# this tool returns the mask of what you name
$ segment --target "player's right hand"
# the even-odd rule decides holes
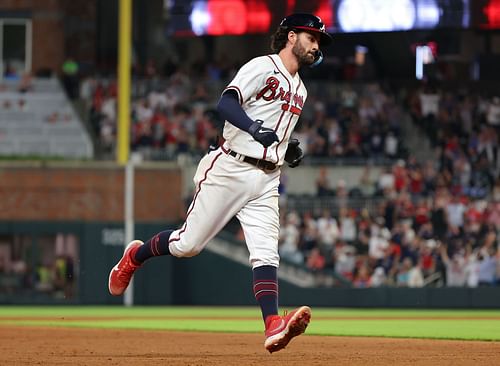
[[[274,143],[279,141],[278,137],[272,129],[262,126],[263,120],[257,120],[249,127],[248,131],[253,138],[262,145],[266,148]]]
[[[294,138],[289,140],[288,146],[285,155],[284,160],[288,163],[289,167],[294,168],[300,165],[301,162],[304,157],[304,153],[303,151],[299,146],[300,142],[296,139]]]

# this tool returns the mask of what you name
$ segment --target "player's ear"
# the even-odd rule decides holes
[[[291,30],[288,33],[288,41],[292,43],[293,45],[295,42],[297,37],[297,33],[295,31]]]

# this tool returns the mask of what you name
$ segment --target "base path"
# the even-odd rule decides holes
[[[263,334],[241,334],[128,330],[104,330],[56,327],[52,328],[12,326],[0,326],[0,365],[66,365],[70,366],[115,365],[163,365],[235,365],[240,366],[253,365],[293,366],[328,365],[367,365],[371,366],[404,365],[498,365],[500,361],[500,342],[460,341],[376,338],[310,336],[306,334],[296,338],[284,350],[270,355],[263,347]]]

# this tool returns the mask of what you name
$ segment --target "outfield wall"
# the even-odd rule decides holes
[[[34,261],[28,266],[35,266],[37,254],[43,249],[43,239],[52,233],[73,234],[78,240],[79,251],[75,274],[75,290],[71,297],[55,296],[53,292],[30,289],[0,290],[0,304],[121,304],[124,298],[108,295],[107,284],[109,271],[123,252],[123,227],[120,223],[86,222],[4,222],[0,223],[0,240],[22,234],[29,238],[24,249],[29,254],[26,258]],[[252,274],[249,267],[229,260],[206,250],[197,257],[182,259],[167,257],[155,258],[137,272],[134,281],[134,300],[137,305],[256,305],[252,292]],[[468,289],[462,288],[428,288],[418,289],[396,288],[366,289],[336,288],[301,288],[280,280],[280,305],[289,307],[304,304],[324,307],[437,308],[500,308],[500,287]],[[172,223],[136,224],[136,238],[147,239],[158,231],[176,227]]]
[[[110,296],[107,289],[108,272],[121,256],[124,243],[123,215],[124,211],[124,169],[112,163],[64,162],[1,162],[0,167],[0,263],[0,304],[120,304],[124,299]],[[180,259],[165,257],[153,259],[135,275],[135,304],[196,305],[255,305],[252,290],[252,276],[250,268],[207,251],[194,258]],[[284,306],[307,304],[315,306],[356,307],[466,308],[500,308],[500,287],[471,289],[440,288],[416,289],[394,288],[372,289],[328,288],[302,288],[280,281],[280,303]],[[182,199],[185,188],[180,168],[170,163],[142,164],[136,169],[135,192],[135,237],[146,240],[158,231],[175,228],[185,212]],[[49,273],[66,268],[67,273],[70,262],[63,262],[69,253],[73,259],[73,281],[61,284],[50,283]]]
[[[280,280],[280,306],[294,306],[305,304],[312,306],[331,307],[416,308],[500,308],[500,287],[466,289],[468,288],[423,288],[419,289],[399,288],[381,288],[365,289],[343,288],[300,288]],[[175,270],[173,280],[176,285],[172,287],[174,291],[172,298],[175,304],[242,305],[256,305],[251,291],[252,275],[248,267],[236,264],[215,254],[206,251],[197,257],[186,260]]]

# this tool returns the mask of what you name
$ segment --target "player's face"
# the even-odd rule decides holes
[[[319,40],[320,36],[312,33],[305,32],[301,32],[296,34],[297,38],[295,43],[292,49],[292,53],[296,56],[299,63],[299,65],[311,65],[314,61],[316,52],[319,48]]]

